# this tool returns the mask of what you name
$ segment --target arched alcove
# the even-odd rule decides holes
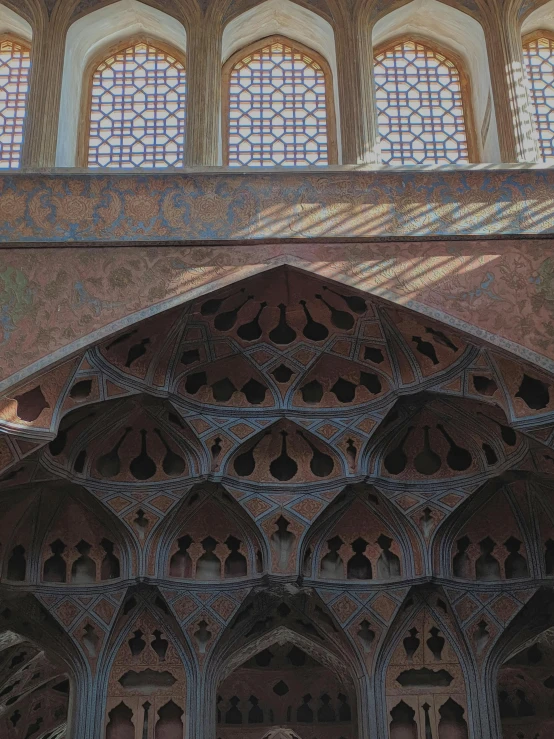
[[[219,684],[217,692],[217,735],[223,739],[230,739],[236,736],[236,729],[240,726],[241,736],[256,739],[273,727],[278,727],[301,735],[307,731],[325,739],[339,735],[347,739],[356,739],[356,704],[351,685],[345,685],[343,680],[328,666],[290,640],[281,635],[277,641],[270,643],[240,665]]]
[[[28,21],[2,3],[0,6],[0,35],[8,34],[17,38],[31,45],[33,34],[32,28]]]
[[[519,739],[523,737],[547,737],[552,734],[554,723],[552,716],[554,681],[554,604],[550,588],[540,588],[508,623],[498,639],[491,656],[488,667],[491,683],[491,699],[495,704],[498,731],[504,739]]]
[[[254,589],[218,639],[217,648],[211,653],[207,670],[217,732],[213,736],[230,738],[244,735],[258,739],[270,730],[280,727],[298,734],[335,739],[340,736],[350,739],[358,739],[373,719],[367,714],[372,711],[363,687],[366,667],[348,635],[339,626],[337,610],[328,607],[315,591],[298,587],[274,585]]]
[[[438,50],[448,55],[448,50],[463,63],[460,72],[468,77],[470,92],[470,106],[473,110],[466,110],[467,126],[475,126],[474,137],[480,160],[487,162],[499,162],[500,158],[485,36],[481,25],[469,15],[451,6],[436,0],[412,0],[412,1],[386,14],[378,20],[373,29],[373,43],[374,49],[382,48],[390,41],[403,38],[419,40],[433,48],[434,42]]]
[[[334,34],[331,24],[318,14],[290,0],[266,0],[231,20],[224,29],[222,40],[222,62],[225,63],[233,54],[257,41],[270,36],[283,36],[317,51],[329,64],[333,83],[333,92],[332,96],[337,135],[338,162],[341,163],[339,101],[337,85],[337,67]]]
[[[120,0],[94,11],[80,18],[71,25],[67,34],[62,88],[60,106],[60,117],[56,163],[60,167],[77,167],[78,145],[81,125],[89,125],[81,116],[87,102],[83,100],[84,91],[89,90],[85,81],[86,75],[92,72],[89,68],[91,61],[100,56],[105,48],[107,55],[116,48],[124,46],[126,40],[141,37],[153,41],[158,40],[175,48],[184,55],[186,50],[186,32],[184,26],[175,19],[159,10],[136,0]]]
[[[304,538],[303,572],[305,576],[323,580],[392,581],[409,577],[420,554],[413,551],[414,541],[407,536],[403,526],[386,500],[375,488],[361,485],[346,488]]]
[[[542,30],[554,32],[554,0],[549,0],[546,2],[542,3],[537,7],[533,8],[531,12],[527,12],[521,25],[521,32],[523,37],[536,31]]]
[[[36,581],[48,583],[68,584],[79,587],[120,580],[129,576],[136,561],[136,552],[119,521],[82,487],[59,480],[13,487],[5,497],[5,507],[0,534],[2,545],[2,582],[23,584]]]
[[[539,503],[539,494],[525,476],[515,473],[511,480],[509,472],[505,477],[494,478],[480,488],[453,518],[450,524],[451,530],[442,532],[441,540],[443,549],[441,560],[449,573],[455,578],[485,583],[494,581],[528,579],[534,572],[535,550],[532,519],[529,514],[530,504],[535,508],[537,520],[543,520],[541,555],[547,561],[548,548],[546,543],[552,531],[552,523],[544,514]]]
[[[52,648],[46,649],[17,632],[0,625],[0,735],[5,739],[19,739],[36,735],[42,737],[60,737],[65,736],[70,698],[70,681],[66,666]]]
[[[553,103],[551,93],[551,81],[554,64],[554,2],[550,0],[526,15],[521,27],[524,63],[530,102],[535,126],[535,133],[539,142],[539,150],[543,160],[550,163],[553,161],[552,141],[554,134],[552,127],[552,111]]]
[[[136,612],[130,604],[127,621],[119,637],[108,680],[102,739],[137,739],[148,736],[164,739],[183,739],[186,724],[187,688],[187,674],[180,649],[163,620],[147,608],[136,608]],[[126,616],[124,606],[122,620]]]
[[[550,736],[554,730],[554,720],[551,715],[554,699],[554,633],[551,627],[545,631],[506,661],[499,670],[497,692],[503,739],[516,739],[521,736]]]
[[[471,717],[468,705],[467,677],[460,661],[459,650],[453,643],[453,636],[437,616],[432,608],[417,606],[408,619],[404,613],[399,619],[397,635],[388,649],[388,664],[385,682],[386,702],[385,720],[390,739],[416,739],[430,736],[442,739],[470,739]],[[447,609],[446,604],[440,598],[436,601]]]
[[[17,169],[20,165],[25,132],[25,121],[27,113],[27,101],[30,81],[32,29],[28,22],[16,13],[1,4],[0,9],[0,170]]]
[[[91,585],[101,582],[116,580],[129,575],[128,569],[132,559],[132,552],[128,551],[127,543],[120,534],[118,522],[110,528],[79,500],[68,495],[57,504],[51,500],[42,502],[51,510],[53,515],[43,540],[40,561],[40,579],[45,582],[58,583],[69,583],[76,586]],[[109,516],[101,509],[102,517],[109,520]],[[87,496],[79,496],[86,500]]]
[[[157,568],[161,576],[179,579],[194,579],[200,582],[228,580],[255,576],[263,570],[264,556],[259,535],[241,507],[223,488],[200,485],[193,489],[181,506],[175,513],[170,525],[160,536],[157,555]]]

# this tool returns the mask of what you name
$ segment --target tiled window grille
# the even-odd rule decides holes
[[[404,40],[393,44],[376,55],[374,66],[379,133],[381,138],[382,160],[386,164],[462,163],[468,161],[468,140],[463,101],[462,81],[460,73],[453,62],[440,53],[418,42]]]
[[[2,40],[0,44],[0,168],[5,169],[19,167],[23,142],[24,126],[30,70],[30,49],[21,44],[11,40]]]
[[[524,45],[524,55],[533,111],[542,160],[554,160],[554,39],[547,36],[541,36],[528,41]]]
[[[185,132],[186,76],[183,64],[170,54],[145,43],[138,43],[114,54],[102,62],[94,72],[92,82],[89,137],[88,142],[88,166],[93,167],[153,167],[182,166]]]
[[[262,46],[233,58],[227,67],[226,80],[228,87],[228,109],[225,118],[228,164],[232,166],[282,166],[327,165],[333,158],[333,135],[329,122],[329,76],[322,61],[301,48],[282,39],[270,39]]]

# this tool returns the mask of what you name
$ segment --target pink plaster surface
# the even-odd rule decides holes
[[[550,371],[554,371],[554,248],[552,240],[493,240],[477,239],[469,241],[398,242],[323,244],[314,242],[180,247],[175,246],[10,248],[0,251],[0,390],[136,321],[265,270],[287,264],[358,289],[438,319],[518,355]]]

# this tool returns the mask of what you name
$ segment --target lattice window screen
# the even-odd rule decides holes
[[[538,133],[539,143],[542,158],[546,160],[554,158],[554,40],[547,37],[539,37],[524,44],[524,56],[529,84],[536,128]]]
[[[0,41],[0,169],[17,168],[20,162],[23,140],[24,126],[30,69],[30,52],[28,48],[10,40]]]
[[[326,75],[320,64],[306,53],[292,45],[275,41],[250,53],[232,66],[229,77],[228,162],[230,166],[275,166],[325,165],[329,163],[329,135]]]
[[[102,62],[93,75],[92,85],[88,153],[88,163],[90,167],[153,167],[182,166],[184,149],[185,125],[186,79],[184,66],[170,54],[145,43],[139,43],[115,54]]]
[[[462,96],[462,83],[459,71],[453,63],[440,53],[420,43],[406,40],[395,44],[375,56],[375,78],[379,133],[381,137],[382,161],[389,164],[458,163],[468,162],[468,143]]]

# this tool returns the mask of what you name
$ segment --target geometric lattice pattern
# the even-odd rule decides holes
[[[541,158],[545,160],[554,158],[554,39],[545,36],[541,36],[524,44],[524,56],[533,107],[534,118],[538,136]]]
[[[232,166],[284,166],[325,165],[329,163],[328,117],[326,98],[326,74],[319,63],[296,46],[274,41],[250,53],[231,67],[229,84],[228,163]]]
[[[9,40],[0,41],[0,169],[17,168],[20,164],[27,96],[29,84],[30,60],[30,50],[18,43]]]
[[[150,45],[140,43],[116,53],[102,62],[94,72],[92,86],[88,163],[89,167],[110,167],[114,168],[182,166],[184,147],[185,123],[186,79],[184,66],[173,56]]]
[[[381,138],[382,162],[389,164],[417,164],[428,163],[443,164],[468,162],[467,130],[464,115],[460,74],[454,64],[443,55],[418,42],[400,41],[375,56],[375,78],[379,133]]]

